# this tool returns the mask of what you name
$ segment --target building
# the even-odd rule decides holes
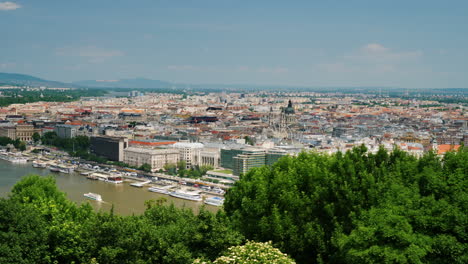
[[[273,112],[273,108],[270,108],[270,112],[268,116],[268,122],[269,126],[274,132],[277,137],[290,137],[291,127],[297,124],[296,115],[293,105],[292,101],[289,99],[287,107],[281,107],[280,114]]]
[[[219,149],[211,148],[205,148],[200,151],[200,161],[199,165],[202,166],[210,166],[214,168],[216,168],[220,166],[220,153]]]
[[[124,151],[128,146],[128,138],[118,137],[100,136],[90,137],[90,149],[93,154],[104,157],[110,160],[115,161],[124,161]]]
[[[246,147],[248,148],[236,149],[221,149],[221,167],[231,169],[233,170],[233,174],[237,176],[248,171],[252,168],[264,166],[264,165],[271,166],[283,156],[288,155],[287,151],[279,149],[271,149],[267,150],[258,148]]]
[[[265,166],[266,154],[265,150],[259,149],[244,149],[242,154],[237,155],[233,159],[233,175],[240,175],[248,172],[250,169]]]
[[[281,150],[271,149],[267,151],[265,159],[265,165],[271,166],[272,165],[277,162],[280,158],[288,154],[287,153],[287,152],[283,150]]]
[[[40,131],[40,129],[36,129],[32,124],[27,124],[22,123],[15,125],[9,124],[0,127],[0,136],[12,138],[10,139],[14,140],[19,139],[19,140],[26,141],[32,141],[32,135],[37,132],[38,134]]]
[[[39,130],[34,128],[35,127],[31,124],[17,124],[16,127],[16,138],[14,139],[18,139],[24,141],[32,141],[32,136],[35,132],[39,132]]]
[[[144,148],[130,147],[124,150],[124,162],[130,165],[139,167],[145,164],[149,164],[153,172],[158,170],[163,169],[166,164],[176,164],[179,160],[179,149],[152,149]]]
[[[220,157],[221,167],[229,169],[233,169],[234,167],[234,160],[232,159],[238,155],[243,153],[243,150],[241,149],[221,149],[220,152]]]
[[[186,162],[186,164],[187,168],[191,168],[193,166],[199,165],[200,163],[200,157],[201,149],[205,146],[201,143],[179,142],[178,142],[173,145],[174,148],[179,149],[180,156],[179,160],[182,160]]]
[[[3,137],[7,137],[14,140],[16,139],[16,129],[14,125],[8,124],[8,125],[0,127],[0,136]]]
[[[57,135],[58,137],[63,138],[72,138],[76,137],[79,126],[64,124],[60,124],[55,126],[54,131]]]

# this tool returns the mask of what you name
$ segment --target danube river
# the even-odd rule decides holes
[[[138,188],[130,186],[129,183],[117,184],[106,183],[101,181],[92,181],[77,173],[69,174],[55,173],[45,169],[33,168],[31,163],[23,164],[14,164],[0,159],[0,197],[7,197],[14,184],[26,175],[35,174],[43,176],[52,175],[56,178],[56,182],[59,189],[67,194],[69,199],[79,204],[84,202],[88,202],[97,210],[103,210],[108,211],[114,204],[114,212],[121,215],[142,214],[145,209],[145,201],[158,199],[163,197],[167,200],[166,204],[172,203],[176,206],[181,208],[183,207],[190,208],[197,212],[203,203],[201,202],[194,202],[171,197],[167,195],[149,192],[146,187]],[[82,195],[89,192],[97,193],[102,196],[104,202],[99,202],[87,199]],[[207,209],[214,212],[218,210],[217,207],[206,205]]]

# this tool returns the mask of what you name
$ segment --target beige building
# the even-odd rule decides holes
[[[18,139],[24,141],[32,141],[32,135],[36,132],[40,133],[40,130],[34,128],[34,126],[29,124],[19,124],[15,126],[6,126],[0,127],[0,136],[8,137],[14,140]]]
[[[179,160],[179,149],[153,149],[143,148],[129,147],[124,150],[124,162],[132,166],[140,166],[144,164],[150,164],[153,172],[164,168],[165,164],[176,164]]]
[[[213,168],[217,168],[219,167],[220,157],[220,150],[215,148],[211,149],[212,148],[205,148],[200,151],[200,164],[198,164],[202,166],[205,165],[212,166]]]

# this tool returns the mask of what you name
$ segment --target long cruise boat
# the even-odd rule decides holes
[[[155,187],[155,186],[148,188],[149,191],[159,193],[165,194],[169,194],[169,189],[174,186],[168,185],[167,186],[159,187]]]
[[[195,201],[202,201],[202,198],[199,192],[186,192],[178,190],[171,192],[169,192],[169,195],[175,197],[188,200]]]
[[[209,205],[218,206],[222,206],[224,202],[224,198],[218,197],[214,196],[216,197],[211,197],[204,200],[204,203]]]

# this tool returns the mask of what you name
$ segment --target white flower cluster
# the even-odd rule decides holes
[[[237,246],[229,248],[227,254],[216,259],[212,264],[243,264],[252,263],[285,264],[294,264],[295,262],[285,254],[280,251],[272,246],[271,242],[262,243],[258,242],[248,241],[245,245],[241,246]],[[203,262],[199,260],[195,260],[194,264],[208,264],[207,262]]]

